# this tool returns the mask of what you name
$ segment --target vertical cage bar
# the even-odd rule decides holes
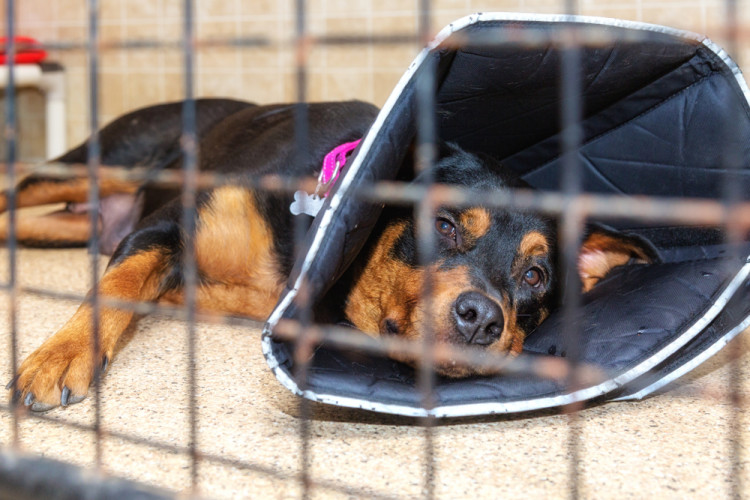
[[[182,132],[181,143],[183,158],[183,187],[181,195],[183,235],[184,240],[183,251],[184,305],[188,353],[187,374],[188,379],[189,437],[190,473],[191,488],[194,493],[198,491],[198,469],[199,465],[197,400],[196,393],[196,317],[195,312],[197,277],[194,240],[195,235],[197,176],[196,108],[194,98],[195,41],[194,26],[194,0],[184,0],[183,9],[183,37],[182,42],[184,77],[184,92],[185,96],[182,113]]]
[[[725,171],[723,191],[726,218],[725,225],[727,242],[730,246],[728,266],[732,266],[735,261],[741,258],[740,246],[744,237],[741,221],[734,214],[735,209],[742,199],[743,182],[739,174],[742,168],[742,155],[740,149],[741,142],[734,124],[740,122],[741,108],[735,107],[724,120],[722,136],[727,137],[727,148],[722,153],[722,160]],[[742,456],[743,442],[741,407],[744,403],[741,388],[743,380],[741,363],[742,349],[740,339],[736,339],[728,345],[730,362],[729,389],[730,414],[727,439],[729,448],[731,465],[730,498],[743,498]],[[724,21],[727,35],[726,50],[735,58],[738,53],[738,37],[739,29],[737,21],[739,13],[737,0],[726,0],[725,4],[726,16]]]
[[[95,458],[96,468],[100,467],[102,462],[101,429],[101,421],[100,366],[98,361],[101,357],[100,334],[100,309],[98,279],[99,271],[99,236],[97,230],[99,219],[100,196],[98,183],[100,160],[100,145],[98,132],[99,84],[98,79],[99,63],[98,0],[88,0],[88,35],[87,44],[89,91],[89,124],[90,134],[87,151],[87,163],[89,183],[89,189],[88,198],[91,208],[89,212],[91,230],[88,245],[90,258],[91,276],[91,290],[90,297],[92,312],[92,352],[95,366],[94,373],[93,388],[95,405],[94,414],[95,448]]]
[[[578,373],[578,365],[580,358],[581,298],[576,275],[578,250],[581,243],[584,222],[578,200],[582,190],[581,165],[578,152],[582,139],[581,121],[582,117],[581,80],[581,50],[577,38],[577,30],[575,26],[568,26],[564,28],[561,50],[561,70],[560,113],[562,132],[562,168],[561,187],[564,203],[561,219],[560,243],[562,268],[564,277],[562,287],[564,291],[562,308],[563,320],[563,336],[568,347],[568,360],[571,366],[570,375],[567,382],[569,392],[579,388]],[[570,497],[575,499],[580,497],[580,423],[577,411],[582,407],[579,403],[566,408],[569,420],[568,452],[570,459]],[[577,13],[577,3],[573,0],[565,0],[566,13],[572,15]]]
[[[294,110],[294,138],[296,163],[306,163],[310,149],[309,140],[309,117],[306,103],[307,99],[309,41],[307,33],[307,14],[305,0],[295,0],[295,40],[296,104]],[[307,389],[309,363],[312,352],[307,329],[311,322],[311,297],[303,290],[300,296],[300,321],[303,327],[302,332],[294,348],[297,369],[295,375],[298,386],[303,391]],[[301,495],[303,499],[309,498],[311,489],[310,464],[310,402],[305,398],[299,398],[300,471]],[[294,221],[294,233],[295,255],[299,255],[306,228],[302,217],[296,217]]]
[[[10,332],[10,350],[12,377],[16,376],[18,365],[17,319],[18,286],[17,281],[16,201],[15,193],[16,175],[16,149],[17,129],[15,83],[15,59],[16,47],[14,39],[15,35],[15,0],[6,0],[6,55],[8,62],[8,82],[5,99],[6,116],[5,123],[5,138],[7,147],[6,176],[7,184],[6,199],[8,214],[8,236],[7,243],[9,263],[8,292],[8,317]],[[18,447],[19,441],[18,406],[12,411],[12,441],[13,447]],[[8,387],[15,391],[15,378]]]
[[[425,62],[416,83],[417,117],[416,127],[417,131],[417,172],[421,173],[425,185],[433,185],[432,168],[436,161],[436,146],[438,134],[435,121],[436,111],[436,76],[437,66],[436,57],[430,57]],[[428,413],[420,422],[424,429],[425,446],[424,453],[424,498],[431,499],[435,497],[435,451],[434,438],[435,418],[432,412],[435,406],[434,394],[435,380],[434,354],[435,346],[435,333],[430,314],[423,333],[421,360],[418,367],[417,382],[421,397],[421,405]],[[434,208],[431,197],[427,196],[415,207],[417,228],[418,256],[420,263],[428,265],[434,260],[436,243],[432,224]],[[426,46],[431,36],[431,0],[419,0],[418,38],[422,46]],[[422,300],[427,311],[432,309],[432,292],[433,284],[428,272],[422,284]]]
[[[434,361],[435,339],[434,325],[429,315],[424,325],[421,358],[417,374],[417,382],[421,397],[421,405],[429,414],[419,421],[424,428],[425,445],[424,454],[425,463],[424,484],[425,498],[429,499],[434,498],[435,463],[434,436],[435,418],[432,412],[435,406],[434,392],[435,384],[435,370]],[[430,185],[434,182],[430,170],[436,159],[436,133],[434,119],[435,59],[431,58],[423,64],[423,70],[417,83],[417,171],[426,173],[422,178],[425,185]],[[429,194],[415,207],[417,228],[418,256],[420,264],[427,266],[435,259],[435,240],[433,226],[434,207]],[[422,287],[422,300],[426,310],[432,310],[432,294],[433,285],[430,275],[426,272]]]

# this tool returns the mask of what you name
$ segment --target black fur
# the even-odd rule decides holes
[[[228,176],[233,183],[248,184],[266,174],[277,174],[287,177],[299,178],[314,175],[319,171],[324,155],[337,145],[363,137],[377,113],[376,107],[359,102],[304,104],[309,121],[309,147],[301,155],[290,140],[294,133],[296,107],[291,105],[257,106],[236,104],[231,100],[229,104],[220,102],[221,108],[235,110],[209,126],[203,123],[199,152],[199,170],[216,172]],[[255,190],[256,204],[273,231],[275,245],[284,273],[291,272],[294,254],[294,219],[288,209],[292,199],[290,194]],[[150,217],[138,226],[146,227],[151,219],[168,218],[181,209],[178,190],[162,189],[147,191],[144,214]],[[208,197],[209,189],[198,193],[198,205]],[[161,146],[162,151],[173,148]],[[169,140],[178,140],[177,135]]]

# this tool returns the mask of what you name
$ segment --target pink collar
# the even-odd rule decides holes
[[[289,207],[290,212],[295,216],[303,213],[313,217],[315,217],[321,209],[324,203],[324,199],[329,193],[332,187],[337,179],[347,160],[347,155],[356,148],[362,139],[339,145],[326,155],[323,161],[322,168],[318,177],[318,182],[315,191],[312,195],[303,190],[299,190],[294,193],[294,200]]]
[[[324,158],[322,168],[318,178],[318,185],[316,189],[315,194],[321,197],[326,197],[337,179],[347,160],[347,155],[357,147],[361,141],[361,139],[355,141],[342,144],[330,151]]]

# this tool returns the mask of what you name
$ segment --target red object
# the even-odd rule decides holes
[[[16,51],[14,60],[16,64],[29,64],[38,63],[45,59],[47,54],[42,48],[41,44],[36,40],[30,37],[14,36]],[[0,37],[0,64],[7,64],[6,49],[7,38]]]

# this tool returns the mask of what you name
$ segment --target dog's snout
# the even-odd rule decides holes
[[[453,313],[459,333],[464,337],[468,344],[489,345],[501,337],[504,326],[504,319],[502,311],[499,305],[488,297],[481,293],[472,291],[463,293],[457,298],[454,304]]]

